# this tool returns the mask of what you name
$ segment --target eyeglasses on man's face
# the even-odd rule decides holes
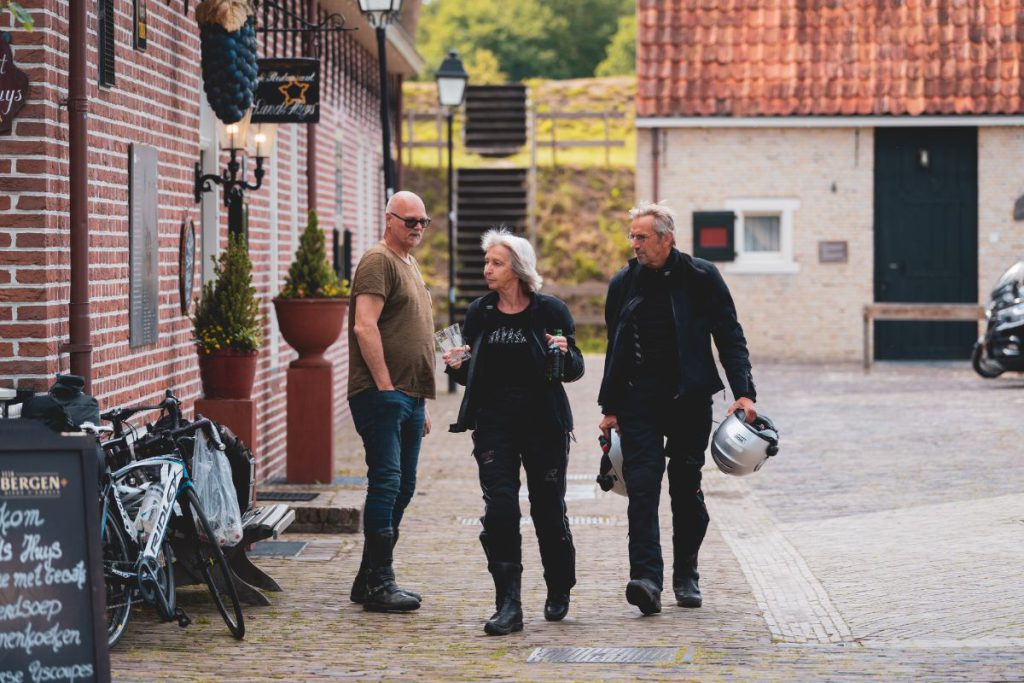
[[[430,218],[407,218],[393,212],[389,212],[391,216],[395,217],[403,222],[406,228],[412,230],[419,224],[425,229],[431,225],[432,221]]]
[[[627,237],[630,242],[635,242],[639,244],[643,244],[653,237],[655,237],[658,235],[648,235],[630,232]]]

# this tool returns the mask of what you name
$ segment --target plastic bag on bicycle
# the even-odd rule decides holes
[[[221,546],[234,546],[242,539],[242,530],[241,517],[229,463],[222,453],[209,445],[206,437],[200,432],[196,436],[192,462],[192,478],[200,502],[207,517],[216,542]]]

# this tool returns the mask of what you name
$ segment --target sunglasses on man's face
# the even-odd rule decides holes
[[[404,217],[393,212],[389,212],[391,216],[403,221],[406,228],[411,230],[415,228],[417,224],[421,224],[424,229],[428,228],[432,222],[431,218],[410,218]]]

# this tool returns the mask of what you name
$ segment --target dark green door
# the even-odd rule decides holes
[[[875,137],[875,300],[881,302],[977,303],[977,129],[965,128],[878,128]],[[974,322],[931,322],[877,321],[875,329],[875,359],[968,359],[978,329]]]

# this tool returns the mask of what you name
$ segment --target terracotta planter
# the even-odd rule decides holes
[[[198,353],[200,375],[204,396],[208,399],[250,399],[253,389],[258,351],[237,351],[230,348],[209,353]]]
[[[275,298],[274,303],[279,328],[286,342],[299,353],[299,358],[291,362],[290,367],[314,367],[331,366],[322,354],[339,338],[347,311],[348,298],[327,299],[323,298],[297,299]]]

